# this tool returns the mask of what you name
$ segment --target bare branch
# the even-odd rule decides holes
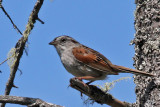
[[[39,11],[42,5],[44,0],[37,0],[36,4],[35,4],[34,8],[31,13],[29,17],[28,23],[26,27],[26,30],[24,32],[23,37],[20,38],[15,47],[16,50],[14,54],[14,62],[11,67],[10,70],[10,76],[6,85],[5,94],[5,95],[9,95],[12,88],[13,87],[15,86],[13,82],[14,82],[15,75],[18,68],[20,59],[23,54],[23,51],[26,43],[28,39],[29,34],[30,34],[32,29],[33,29],[35,21],[36,22]],[[0,106],[3,107],[5,106],[5,103],[4,103]]]
[[[12,24],[15,30],[16,29],[22,36],[23,34],[22,33],[17,26],[16,26],[11,18],[4,8],[1,3],[3,2],[1,1],[0,0],[1,4],[0,2],[0,7],[7,17],[8,17]]]
[[[70,80],[71,87],[83,93],[88,96],[92,99],[96,101],[97,103],[102,104],[106,104],[111,106],[112,107],[129,107],[130,105],[129,103],[123,102],[116,99],[110,94],[107,93],[107,94],[95,86],[91,85],[84,86],[84,85],[80,80],[73,78],[71,79]]]
[[[0,96],[0,103],[9,103],[16,104],[25,105],[29,107],[62,107],[62,106],[54,104],[48,103],[40,99],[36,98],[25,97],[11,96],[5,95],[7,96]]]
[[[7,61],[14,56],[11,56],[9,57],[0,63],[0,65],[1,65]]]
[[[37,19],[40,23],[41,21],[41,24],[45,24],[44,23],[38,16]]]
[[[0,63],[0,65],[1,65],[7,61],[8,60],[10,59],[8,58],[6,59]]]

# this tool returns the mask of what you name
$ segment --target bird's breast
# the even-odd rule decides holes
[[[103,79],[106,77],[102,77],[99,76],[103,75],[96,70],[88,66],[83,63],[80,62],[76,60],[72,53],[69,53],[72,51],[65,51],[67,52],[63,52],[65,53],[61,55],[61,60],[64,66],[68,72],[77,77],[86,76],[88,76],[100,77],[101,78],[98,79]]]
[[[83,76],[82,70],[81,72],[79,69],[80,65],[79,62],[76,61],[72,53],[71,52],[73,51],[65,51],[64,54],[61,55],[61,60],[64,66],[68,72],[75,76]]]

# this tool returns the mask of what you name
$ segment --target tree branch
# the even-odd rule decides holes
[[[20,38],[15,47],[15,51],[13,57],[14,60],[13,63],[10,68],[10,74],[7,84],[6,83],[5,95],[9,95],[12,88],[12,87],[16,86],[14,84],[14,80],[16,72],[18,68],[20,59],[23,54],[23,51],[25,47],[25,45],[28,39],[29,34],[30,34],[32,29],[33,29],[35,21],[36,22],[39,11],[42,5],[44,0],[37,0],[36,4],[35,4],[34,8],[31,13],[29,17],[28,23],[26,27],[26,29],[23,34],[23,37]],[[1,106],[1,107],[5,107],[5,103],[4,102]]]
[[[88,96],[92,99],[96,101],[97,103],[102,104],[106,104],[111,106],[112,107],[129,107],[130,105],[130,104],[125,102],[119,101],[120,100],[114,98],[112,95],[107,93],[107,94],[95,86],[94,85],[90,85],[84,86],[84,85],[80,80],[74,78],[70,79],[70,81],[71,87],[81,92],[82,93],[83,93]]]
[[[11,22],[15,30],[16,29],[22,36],[23,34],[22,33],[17,26],[16,26],[11,18],[4,8],[2,4],[2,0],[0,0],[0,7],[5,14]]]
[[[40,99],[36,98],[25,97],[11,96],[5,95],[7,96],[0,96],[0,103],[9,103],[16,104],[25,105],[29,107],[62,107],[62,106],[54,104],[48,103]]]

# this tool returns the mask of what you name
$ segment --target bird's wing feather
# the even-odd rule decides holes
[[[94,50],[84,46],[81,47],[77,47],[73,48],[73,51],[72,52],[74,56],[76,59],[77,60],[80,62],[84,63],[88,66],[92,68],[100,71],[105,72],[109,74],[113,74],[117,75],[118,73],[113,71],[112,67],[109,65],[112,64],[108,59],[98,52]]]

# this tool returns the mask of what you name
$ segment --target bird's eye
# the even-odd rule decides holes
[[[60,42],[66,42],[66,39],[64,38],[60,40],[62,41]]]

